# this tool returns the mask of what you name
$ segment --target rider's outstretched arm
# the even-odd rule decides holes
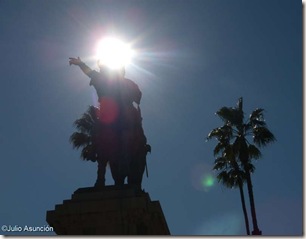
[[[81,57],[76,58],[70,57],[69,60],[69,64],[72,65],[76,65],[80,67],[80,69],[84,72],[82,73],[86,74],[88,77],[92,71],[93,70],[89,67],[83,62],[82,61],[80,58]]]

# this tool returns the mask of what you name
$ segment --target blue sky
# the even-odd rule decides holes
[[[214,113],[223,106],[234,106],[240,96],[244,98],[244,109],[247,115],[257,107],[264,108],[267,125],[277,138],[277,142],[262,150],[263,158],[255,162],[256,171],[252,178],[259,227],[265,235],[302,235],[303,186],[302,164],[302,103],[303,99],[302,62],[302,2],[289,0],[250,1],[238,0],[143,1],[139,0],[115,1],[35,1],[1,0],[0,5],[0,26],[1,78],[0,97],[1,118],[0,131],[1,171],[0,175],[1,189],[0,225],[39,226],[46,225],[45,216],[47,210],[51,210],[79,188],[93,186],[96,178],[96,163],[81,161],[80,152],[72,149],[68,139],[74,131],[72,123],[85,112],[88,106],[97,103],[94,89],[89,86],[89,79],[76,67],[69,67],[68,58],[79,56],[92,68],[96,68],[95,60],[91,57],[95,54],[95,46],[99,39],[110,34],[132,43],[133,47],[138,53],[133,65],[126,68],[127,76],[138,84],[143,94],[141,105],[145,133],[153,152],[148,156],[149,178],[144,177],[143,187],[150,195],[151,199],[160,201],[172,235],[241,235],[245,234],[239,191],[228,189],[214,181],[213,186],[205,187],[200,183],[203,177],[214,177],[212,170],[214,141],[204,142],[210,130],[223,124]],[[114,184],[108,172],[106,184]]]

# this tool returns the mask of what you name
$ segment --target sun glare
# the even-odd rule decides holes
[[[123,67],[127,65],[131,62],[134,53],[130,46],[122,41],[116,38],[110,37],[109,37],[102,39],[99,43],[97,49],[97,57],[101,65],[105,65],[111,68],[112,69],[117,69]]]

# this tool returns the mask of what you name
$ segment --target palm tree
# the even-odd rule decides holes
[[[246,206],[245,201],[243,188],[243,184],[245,180],[245,174],[243,170],[239,166],[234,153],[233,149],[233,145],[229,144],[229,140],[223,137],[222,138],[223,134],[218,134],[219,131],[215,132],[214,130],[209,134],[208,139],[215,137],[219,141],[217,145],[214,150],[214,156],[218,158],[215,159],[215,164],[213,168],[214,170],[221,171],[217,175],[218,182],[220,182],[229,188],[239,188],[240,196],[245,223],[247,235],[250,235],[249,223]]]
[[[216,128],[210,133],[212,133],[211,138],[214,134],[225,142],[229,142],[233,147],[233,153],[239,160],[239,162],[245,174],[245,178],[247,185],[252,217],[253,228],[252,235],[261,235],[262,233],[258,227],[256,215],[255,204],[253,189],[251,178],[251,174],[254,170],[254,166],[251,164],[251,160],[260,158],[262,156],[259,148],[266,146],[276,140],[274,136],[267,127],[264,118],[263,109],[257,109],[252,112],[246,122],[244,122],[243,101],[240,97],[236,107],[232,108],[228,107],[222,107],[216,114],[223,120],[224,124],[222,127]],[[248,139],[252,136],[252,141]],[[253,145],[249,142],[253,142]]]
[[[97,147],[95,138],[96,136],[96,131],[99,125],[98,114],[99,108],[93,106],[89,106],[88,110],[78,119],[73,123],[77,130],[78,131],[73,133],[70,137],[70,142],[72,143],[73,147],[77,149],[82,148],[81,154],[81,158],[86,161],[93,161],[93,162],[97,161],[98,154],[97,153]]]
[[[81,158],[86,161],[90,161],[95,162],[97,161],[98,165],[97,179],[95,185],[96,186],[105,186],[105,174],[107,162],[101,156],[101,147],[98,143],[98,135],[100,131],[101,124],[99,120],[99,108],[93,106],[89,106],[88,110],[78,119],[74,123],[75,128],[76,126],[77,131],[72,134],[70,138],[70,142],[72,143],[73,147],[77,149],[82,148],[81,154]]]

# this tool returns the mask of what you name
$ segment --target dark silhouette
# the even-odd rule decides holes
[[[77,65],[85,74],[91,78],[90,83],[96,90],[99,102],[99,108],[94,110],[91,108],[84,114],[82,118],[74,123],[81,132],[75,133],[71,136],[71,141],[76,147],[85,145],[82,152],[82,157],[90,158],[98,161],[98,177],[95,186],[105,186],[105,170],[107,162],[109,162],[113,179],[116,185],[123,185],[126,177],[127,177],[128,184],[132,184],[141,186],[142,178],[146,165],[146,155],[151,149],[147,142],[142,126],[142,120],[140,108],[139,106],[142,94],[137,85],[132,81],[124,77],[125,73],[124,68],[116,70],[112,70],[105,66],[99,65],[100,72],[91,69],[79,58],[69,58],[70,65]],[[89,143],[78,144],[78,140],[84,140],[81,136],[85,132],[89,132],[87,139],[91,139]],[[87,156],[85,146],[89,150]],[[87,121],[88,115],[91,120]],[[84,125],[86,129],[83,133]],[[81,126],[78,128],[78,122]],[[138,105],[135,108],[134,104]]]
[[[108,163],[106,159],[102,157],[98,152],[99,145],[98,144],[98,135],[100,124],[99,117],[98,119],[99,112],[99,108],[93,106],[89,106],[88,110],[78,119],[74,123],[75,128],[76,126],[77,131],[72,134],[70,138],[70,142],[72,143],[74,148],[78,148],[82,147],[81,156],[82,160],[90,161],[98,163],[98,170],[97,175],[96,186],[105,185],[105,172],[107,163]]]
[[[83,114],[81,118],[77,119],[74,123],[74,125],[78,131],[73,133],[70,138],[70,142],[72,143],[74,148],[78,148],[82,147],[81,158],[82,156],[83,160],[95,162],[97,161],[97,146],[96,137],[95,132],[96,134],[96,129],[99,125],[99,120],[97,116],[98,115],[97,111],[100,110],[96,107],[92,106],[90,106],[87,111]]]
[[[276,140],[273,134],[268,129],[264,119],[263,109],[255,109],[250,115],[248,120],[244,123],[243,100],[240,98],[235,108],[223,107],[216,113],[223,121],[224,125],[221,127],[213,129],[208,135],[208,139],[215,138],[219,141],[214,151],[215,154],[222,152],[226,154],[229,153],[233,156],[226,155],[226,159],[232,160],[227,164],[237,173],[241,171],[240,176],[241,180],[245,179],[247,185],[252,217],[253,228],[252,235],[260,235],[263,233],[259,230],[257,222],[253,189],[251,178],[251,174],[255,169],[251,162],[252,159],[257,159],[261,157],[261,153],[258,147],[266,146]],[[240,163],[238,165],[240,169],[238,170],[236,162]],[[251,136],[253,140],[247,139]],[[252,141],[255,144],[251,144]]]

